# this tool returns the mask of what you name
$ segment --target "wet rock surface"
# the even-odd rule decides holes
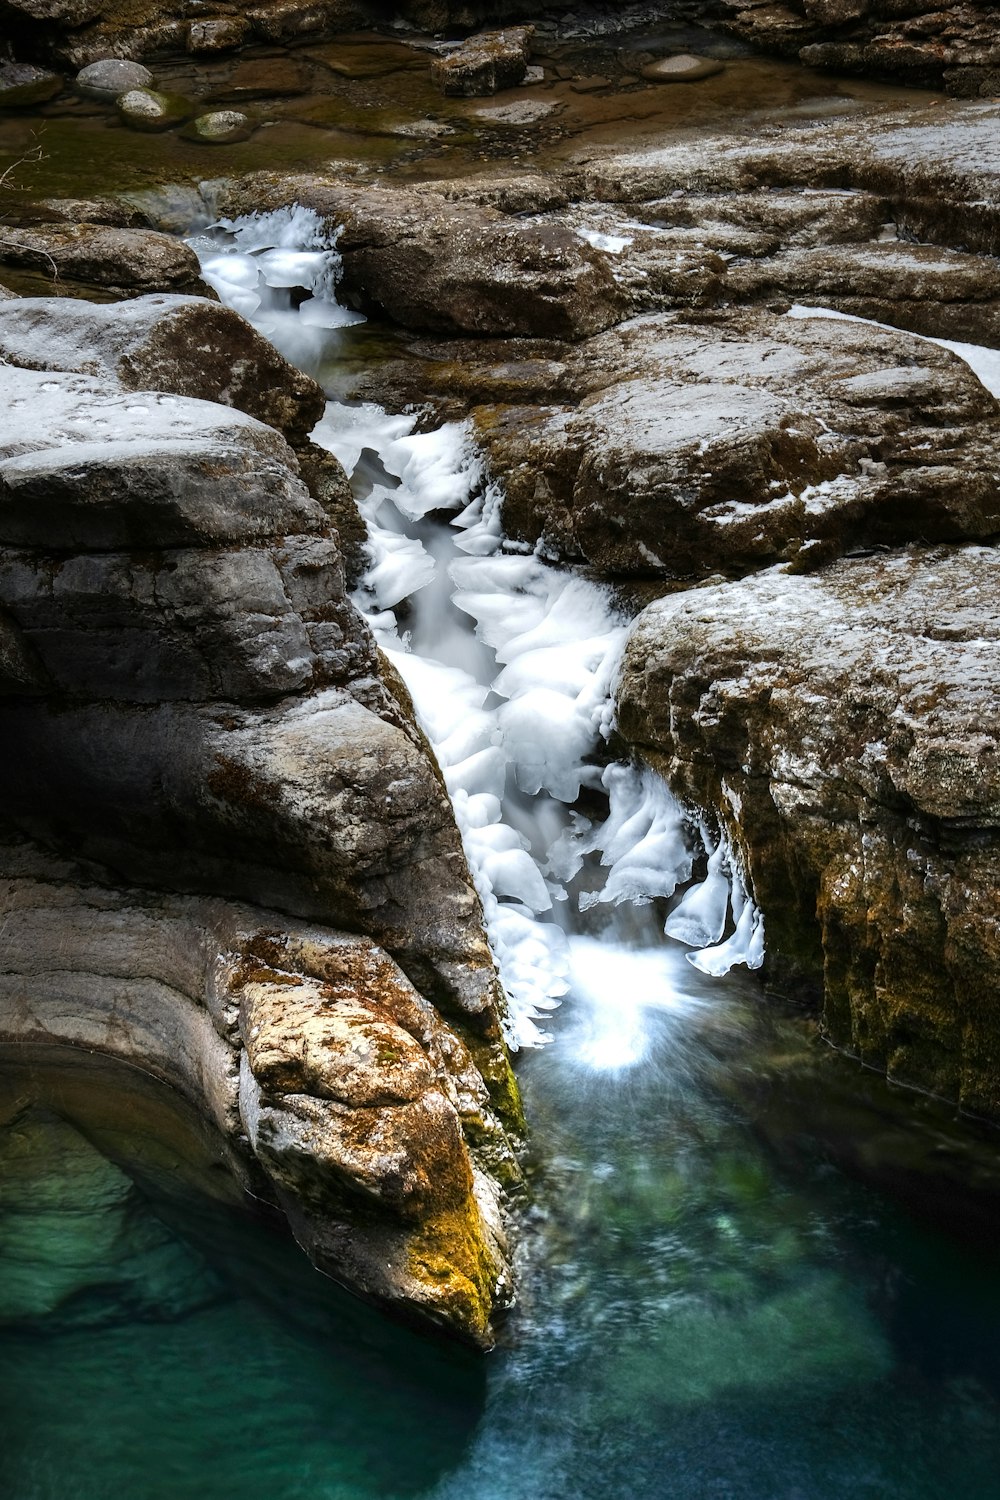
[[[213,1191],[231,1195],[230,1183],[285,1210],[300,1243],[319,1267],[389,1308],[482,1344],[507,1261],[495,1182],[471,1162],[467,1135],[499,1174],[514,1169],[506,1137],[469,1050],[378,946],[356,935],[290,921],[287,915],[227,901],[130,890],[101,872],[60,860],[26,842],[3,845],[3,902],[11,943],[0,987],[0,1041],[5,1048],[75,1047],[138,1067],[188,1099],[212,1131],[229,1178]]]
[[[367,628],[346,597],[341,548],[328,519],[338,481],[328,454],[315,500],[283,435],[239,406],[267,415],[302,444],[323,397],[235,315],[210,302],[156,296],[115,307],[25,299],[11,301],[1,369],[8,418],[0,451],[0,673],[9,815],[23,838],[5,860],[9,909],[42,908],[65,932],[59,975],[46,982],[44,943],[25,929],[14,943],[0,1018],[3,1036],[102,1047],[179,1086],[224,1133],[249,1190],[279,1203],[316,1263],[369,1296],[484,1345],[505,1274],[497,1205],[498,1179],[517,1173],[504,1127],[490,1105],[485,1074],[510,1110],[514,1095],[500,1033],[496,978],[450,806],[409,705],[397,700]],[[101,992],[114,965],[125,979],[109,1018]],[[201,368],[182,368],[177,352],[197,338],[206,346]],[[60,848],[93,863],[52,874]],[[94,906],[117,913],[108,929],[87,919]],[[64,961],[73,930],[81,947],[78,969]],[[233,901],[270,908],[249,917]]]
[[[181,1069],[160,1042],[156,1066],[199,1099],[210,1095],[239,1170],[279,1202],[316,1261],[377,1299],[418,1309],[481,1342],[503,1269],[490,1186],[511,1170],[507,1143],[482,1090],[508,1090],[491,963],[447,803],[423,742],[344,592],[365,564],[361,523],[340,466],[306,442],[321,394],[205,295],[190,257],[135,217],[171,226],[299,202],[320,214],[344,258],[339,297],[374,319],[369,355],[345,360],[342,395],[420,409],[422,424],[473,414],[516,540],[623,584],[629,601],[671,592],[639,619],[626,658],[619,703],[622,735],[731,832],[764,912],[774,975],[823,1008],[828,1035],[869,1064],[982,1115],[1000,1116],[996,1032],[988,1001],[995,975],[994,628],[990,592],[998,526],[997,402],[961,360],[926,337],[998,343],[997,105],[912,99],[874,104],[837,90],[811,114],[791,88],[785,112],[706,129],[698,97],[732,101],[752,75],[737,51],[703,58],[685,90],[646,78],[676,48],[535,42],[538,76],[487,105],[431,90],[431,51],[370,37],[297,45],[356,22],[353,9],[281,2],[232,18],[152,14],[128,34],[136,57],[158,50],[154,88],[187,89],[192,55],[206,71],[192,97],[200,110],[242,106],[279,166],[248,156],[203,191],[104,202],[84,183],[18,206],[0,244],[3,278],[59,271],[64,290],[138,299],[119,308],[31,298],[3,302],[0,373],[32,411],[35,435],[3,450],[0,489],[0,698],[20,832],[44,845],[29,878],[91,911],[98,903],[80,871],[52,874],[57,848],[95,861],[88,878],[148,933],[180,904],[235,964],[223,1030],[189,997],[219,990],[215,968],[169,983],[200,1016]],[[870,45],[921,18],[820,0],[784,11],[784,48]],[[896,54],[900,70],[971,93],[977,66],[954,39],[922,70],[948,28],[926,18]],[[121,26],[84,8],[62,55],[82,63]],[[788,317],[793,302],[878,320],[891,328]],[[775,7],[731,6],[737,26],[777,23]],[[323,169],[302,171],[301,131],[322,142]],[[663,96],[695,100],[657,128]],[[76,1009],[52,979],[53,1017]],[[79,1009],[104,1004],[95,981]]]
[[[913,549],[839,562],[811,577],[780,570],[658,601],[639,618],[628,646],[619,693],[621,727],[691,800],[713,809],[737,840],[768,916],[768,941],[774,971],[824,988],[824,1022],[833,1040],[898,1081],[925,1089],[992,1118],[1000,1112],[1000,1054],[991,1007],[997,980],[998,751],[995,733],[995,689],[999,647],[994,615],[997,559],[995,548]]]
[[[1000,531],[996,402],[958,358],[929,344],[849,322],[733,314],[712,319],[653,317],[588,342],[565,363],[581,397],[576,407],[489,406],[475,412],[492,467],[505,478],[504,520],[509,532],[553,555],[580,559],[608,574],[685,579],[740,572],[779,558],[810,566],[844,551],[932,538],[990,537]]]

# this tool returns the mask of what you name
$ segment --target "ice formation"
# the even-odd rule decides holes
[[[549,1040],[539,1024],[571,986],[580,989],[583,959],[592,974],[613,974],[631,997],[631,1029],[638,1027],[636,1006],[665,1003],[681,989],[667,977],[672,962],[663,934],[688,946],[688,959],[705,974],[721,975],[740,962],[756,968],[763,959],[763,927],[730,849],[689,816],[649,766],[608,761],[606,745],[613,723],[613,682],[629,624],[606,587],[549,564],[504,539],[500,521],[501,491],[487,478],[468,423],[448,423],[431,432],[415,432],[416,417],[388,414],[377,406],[330,403],[312,438],[337,456],[350,476],[368,531],[369,564],[356,597],[380,644],[405,681],[446,780],[509,1005],[509,1041],[517,1048]],[[322,335],[357,318],[335,305],[339,260],[315,214],[296,208],[219,223],[191,241],[221,299],[242,312],[289,357],[318,367],[323,358]],[[620,906],[644,912],[626,944],[613,931],[613,913]],[[604,1053],[605,1067],[636,1060],[641,1050],[635,1037]],[[607,810],[599,820],[584,816],[576,805],[583,793]],[[296,311],[290,294],[296,286],[312,294]],[[707,873],[691,885],[698,861],[706,857]],[[674,902],[663,926],[662,905]],[[310,337],[302,341],[303,309]]]

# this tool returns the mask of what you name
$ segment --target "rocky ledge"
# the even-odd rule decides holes
[[[772,973],[813,987],[822,973],[825,1026],[833,1040],[891,1078],[956,1101],[966,1111],[995,1117],[1000,1109],[1000,1045],[994,1005],[1000,957],[1000,753],[996,735],[996,686],[1000,672],[1000,638],[995,609],[999,557],[994,547],[916,548],[842,560],[809,577],[779,569],[657,601],[640,617],[629,641],[619,689],[620,726],[686,798],[712,809],[737,843],[766,914]]]
[[[500,1033],[500,995],[449,802],[409,703],[347,597],[335,516],[354,508],[343,472],[304,437],[323,408],[323,395],[232,312],[193,297],[148,296],[114,306],[26,297],[2,303],[0,384],[7,416],[0,446],[0,694],[7,814],[3,867],[6,962],[0,1001],[0,1046],[72,1044],[136,1064],[183,1093],[220,1135],[222,1157],[249,1193],[278,1205],[319,1268],[377,1301],[484,1346],[510,1287],[499,1207],[503,1185],[518,1176],[508,1131],[519,1123],[517,1096]]]

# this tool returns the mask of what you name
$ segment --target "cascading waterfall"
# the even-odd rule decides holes
[[[508,1037],[513,1047],[534,1046],[551,1039],[539,1024],[572,987],[593,1008],[609,1007],[609,1023],[588,1051],[594,1067],[618,1067],[643,1055],[642,1008],[690,1002],[676,943],[703,974],[720,976],[737,964],[759,967],[764,953],[763,924],[730,848],[677,802],[662,779],[641,763],[607,762],[606,746],[613,723],[613,683],[629,623],[607,589],[569,570],[553,567],[502,535],[501,489],[486,476],[467,422],[418,433],[416,415],[391,415],[373,404],[330,404],[312,439],[336,455],[349,475],[368,529],[370,563],[355,597],[382,648],[405,681],[447,783],[509,1006]],[[340,259],[317,214],[298,207],[216,223],[191,239],[210,285],[297,365],[316,371],[328,356],[334,331],[364,320],[335,302]],[[579,811],[580,794],[608,809],[599,819]],[[621,1027],[622,1006],[630,1006],[630,1025]],[[704,859],[708,870],[691,883]]]

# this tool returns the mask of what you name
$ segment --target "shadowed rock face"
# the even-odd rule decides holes
[[[103,1047],[181,1088],[224,1133],[251,1191],[279,1203],[315,1262],[361,1292],[483,1345],[506,1277],[497,1206],[498,1179],[517,1173],[503,1126],[489,1102],[486,1074],[512,1122],[518,1107],[500,1035],[496,977],[447,796],[410,709],[393,696],[368,629],[347,599],[338,538],[277,424],[301,442],[322,397],[231,312],[190,299],[155,297],[117,309],[14,301],[0,338],[5,425],[0,448],[0,711],[8,819],[30,841],[7,851],[7,912],[14,914],[9,981],[0,1000],[0,1036]],[[337,481],[306,445],[307,472],[322,472],[326,500]],[[55,869],[58,849],[95,862],[89,869]],[[224,372],[217,394],[232,405],[199,399]],[[135,389],[150,374],[167,390]],[[271,416],[270,427],[237,406]]]
[[[995,96],[1000,79],[997,54],[999,34],[996,6],[984,0],[940,6],[924,0],[793,0],[781,5],[760,4],[758,0],[724,0],[724,26],[762,48],[798,58],[805,64],[837,71],[895,78],[915,86],[942,87],[961,97]]]
[[[714,811],[739,846],[766,914],[772,973],[825,989],[824,1018],[830,1037],[898,1081],[928,1089],[976,1113],[1000,1117],[1000,1046],[992,1008],[1000,975],[998,884],[1000,873],[1000,754],[994,728],[1000,652],[995,606],[998,554],[992,546],[911,550],[838,562],[812,577],[775,569],[745,580],[659,600],[641,615],[628,645],[618,697],[622,731],[664,771],[681,794]]]

